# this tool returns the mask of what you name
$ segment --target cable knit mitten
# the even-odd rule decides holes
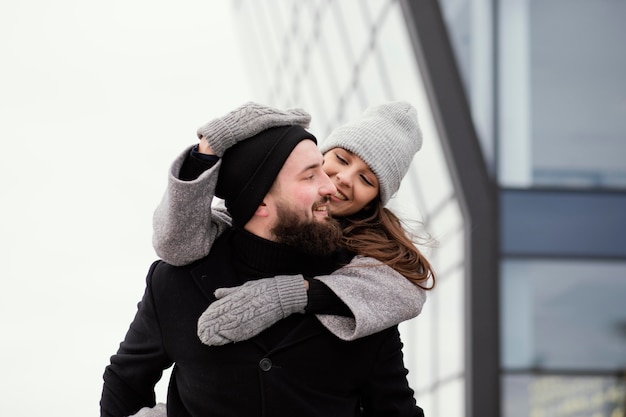
[[[218,299],[207,308],[198,321],[198,335],[203,344],[210,345],[219,345],[246,340],[258,334],[280,320],[294,313],[303,313],[307,303],[307,294],[303,275],[283,276],[250,281],[239,287],[217,289],[215,295]]]
[[[167,412],[166,405],[162,403],[157,403],[153,408],[145,407],[141,409],[135,414],[129,417],[167,417]]]
[[[217,156],[221,157],[227,149],[239,142],[255,135],[269,128],[290,125],[299,125],[307,129],[312,117],[305,111],[298,108],[281,110],[252,102],[248,102],[220,118],[216,118],[202,126],[196,131],[199,138],[205,137],[211,147]]]

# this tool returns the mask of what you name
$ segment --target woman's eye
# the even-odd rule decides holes
[[[364,182],[368,185],[370,186],[374,186],[373,182],[369,180],[366,176],[362,175],[361,177]]]
[[[338,154],[336,154],[337,159],[343,164],[347,164],[346,158],[345,160],[342,156],[341,156]]]

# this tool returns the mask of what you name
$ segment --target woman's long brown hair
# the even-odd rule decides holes
[[[346,248],[360,255],[374,258],[392,268],[416,285],[426,290],[434,289],[436,279],[435,274],[430,263],[423,255],[408,236],[399,218],[387,208],[383,207],[378,197],[370,207],[363,210],[355,215],[341,219],[343,227],[343,242]]]

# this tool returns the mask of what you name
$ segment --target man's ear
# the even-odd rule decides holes
[[[267,205],[264,200],[257,208],[255,212],[256,217],[257,216],[264,217],[268,217],[269,215],[269,210]]]

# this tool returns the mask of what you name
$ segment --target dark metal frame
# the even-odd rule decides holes
[[[465,322],[466,417],[496,417],[500,415],[499,319],[498,191],[494,178],[490,178],[473,123],[471,113],[440,8],[438,0],[399,0],[407,24],[418,64],[424,80],[446,158],[451,168],[451,176],[461,204],[464,218],[466,239]]]

